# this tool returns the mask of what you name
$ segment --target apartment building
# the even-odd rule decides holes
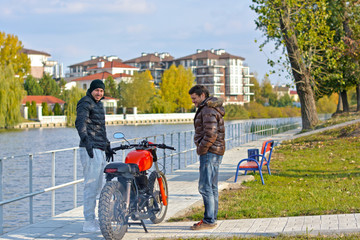
[[[173,60],[177,66],[182,65],[186,68],[190,68],[192,71],[196,78],[196,83],[204,85],[209,89],[210,94],[224,99],[225,104],[242,104],[250,102],[250,96],[255,94],[250,92],[250,86],[254,86],[250,82],[251,73],[250,72],[249,67],[244,65],[244,58],[230,54],[223,49],[213,50],[215,49],[207,50],[202,50],[198,49],[197,53]]]
[[[142,53],[140,57],[134,58],[123,62],[126,64],[139,68],[140,72],[148,70],[151,72],[155,86],[159,86],[164,71],[170,67],[173,62],[174,58],[168,53],[160,53],[154,52],[156,53]]]
[[[89,69],[96,67],[98,67],[98,63],[101,62],[121,62],[123,61],[116,56],[91,56],[91,59],[78,63],[69,66],[69,71],[66,75],[67,78],[75,78],[82,77],[88,75],[89,75]]]
[[[87,61],[69,66],[70,70],[69,76],[76,76],[72,83],[76,82],[77,86],[85,89],[93,79],[106,79],[109,75],[113,76],[116,82],[129,80],[135,71],[143,71],[150,70],[154,80],[155,86],[159,86],[163,72],[173,64],[182,65],[186,68],[190,68],[196,78],[196,83],[205,85],[209,90],[211,95],[223,98],[226,104],[242,104],[250,102],[250,96],[255,94],[250,92],[250,86],[254,86],[250,82],[251,75],[249,67],[244,64],[244,58],[227,53],[224,49],[212,50],[199,50],[194,54],[176,59],[168,53],[142,53],[140,57],[127,60],[123,62],[117,57],[112,56],[108,57],[93,57]],[[123,74],[117,76],[114,74]]]
[[[38,78],[42,78],[45,72],[46,73],[47,73],[55,79],[58,79],[64,77],[63,70],[63,65],[58,63],[59,62],[52,60],[48,60],[52,56],[48,53],[41,51],[23,48],[21,52],[26,54],[30,60],[31,64],[31,71],[30,73],[33,77]]]

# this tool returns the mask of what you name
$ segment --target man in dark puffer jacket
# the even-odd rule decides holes
[[[200,157],[200,165],[199,169],[200,173],[199,182],[199,191],[203,198],[205,209],[203,220],[195,224],[190,228],[193,230],[197,230],[214,228],[216,224],[218,208],[218,172],[225,150],[225,130],[223,117],[225,113],[225,111],[222,105],[223,101],[214,97],[209,97],[209,92],[203,85],[196,85],[189,90],[192,101],[198,109],[197,110],[194,120],[195,133],[194,137],[194,141],[197,147],[197,153]]]
[[[110,147],[110,143],[107,137],[105,125],[105,113],[101,99],[103,99],[104,95],[105,86],[102,80],[97,79],[92,81],[86,94],[87,95],[80,99],[77,105],[77,117],[75,123],[80,139],[79,150],[81,162],[83,167],[84,183],[84,215],[85,221],[83,227],[83,232],[95,232],[100,231],[99,224],[95,217],[96,197],[101,191],[103,176],[103,170],[106,164],[105,159],[106,154],[106,161],[111,159],[113,152]]]

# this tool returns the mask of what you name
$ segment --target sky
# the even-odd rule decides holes
[[[124,61],[141,56],[141,53],[169,52],[175,59],[196,53],[196,49],[222,49],[231,54],[245,58],[245,64],[249,66],[251,72],[257,72],[259,82],[272,69],[267,63],[267,58],[271,57],[272,45],[268,45],[263,52],[259,51],[259,44],[265,40],[262,32],[256,29],[255,21],[256,13],[250,9],[251,0],[103,0],[18,0],[14,1],[0,0],[0,31],[18,36],[25,48],[46,52],[52,55],[50,59],[63,63],[65,72],[69,71],[67,66],[89,60],[91,56],[106,56],[115,55]],[[287,77],[276,74],[271,74],[270,79],[273,84],[283,84],[291,82]]]

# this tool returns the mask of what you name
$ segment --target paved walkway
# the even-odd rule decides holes
[[[211,230],[193,231],[188,228],[195,222],[164,222],[156,225],[146,221],[146,225],[149,232],[145,233],[141,226],[131,226],[123,239],[127,240],[142,239],[150,239],[163,237],[170,238],[178,237],[185,238],[189,237],[220,236],[228,237],[233,236],[238,236],[261,235],[272,236],[280,234],[319,234],[360,232],[360,213],[352,214],[310,216],[254,219],[223,220],[219,221],[216,228]],[[101,233],[90,234],[82,232],[83,217],[82,216],[82,206],[42,222],[34,224],[0,236],[0,239],[10,239],[14,240],[19,239],[36,239],[40,240],[53,239],[73,239],[84,240],[103,239]],[[198,163],[195,163],[182,170],[178,170],[171,174],[167,174],[169,190],[169,206],[166,220],[167,219],[182,213],[191,206],[201,205],[201,198],[197,190],[198,168]],[[236,183],[233,182],[236,166],[239,160],[246,157],[248,148],[260,147],[264,140],[258,140],[230,150],[226,151],[220,171],[219,182],[219,189],[239,186],[242,181],[246,181],[253,180],[253,176],[240,176],[240,180]],[[279,142],[314,133],[314,132],[299,134],[300,129],[297,129],[273,136],[272,139]],[[360,119],[353,121],[337,125],[336,127],[342,126],[360,121]],[[318,132],[324,130],[315,130]]]

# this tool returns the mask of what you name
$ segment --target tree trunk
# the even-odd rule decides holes
[[[283,15],[280,15],[280,24],[282,33],[285,43],[286,48],[288,53],[289,59],[291,65],[292,71],[295,81],[297,92],[298,93],[301,105],[301,110],[302,124],[303,130],[312,129],[319,122],[316,108],[314,94],[313,90],[311,86],[311,76],[309,71],[306,67],[302,60],[297,40],[295,34],[289,34],[289,32],[295,33],[291,26],[291,22],[289,10],[286,3],[283,1]]]
[[[356,111],[360,111],[360,84],[357,84],[356,87],[356,95],[357,103],[357,107]]]
[[[349,105],[347,96],[347,92],[348,91],[345,90],[341,91],[341,96],[343,108],[343,112],[349,112]]]
[[[338,101],[336,113],[338,113],[342,112],[342,100],[340,92],[339,94]]]

